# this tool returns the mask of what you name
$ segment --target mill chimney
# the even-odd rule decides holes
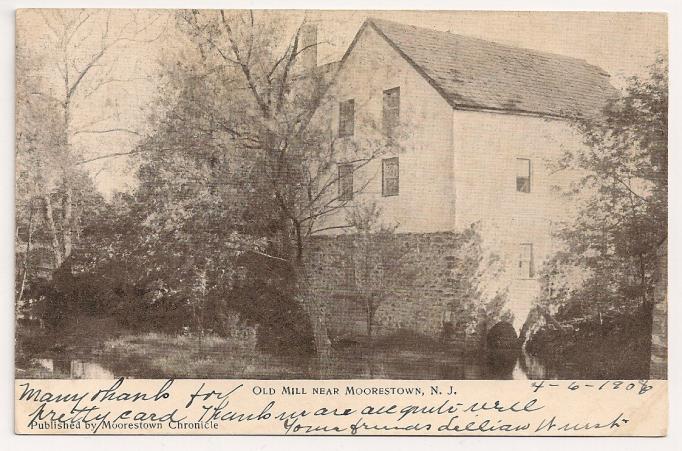
[[[313,24],[303,24],[300,31],[299,48],[300,53],[299,56],[302,68],[306,72],[314,70],[317,66],[317,25]]]

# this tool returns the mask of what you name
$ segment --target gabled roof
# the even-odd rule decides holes
[[[367,27],[371,27],[381,36],[429,82],[454,109],[477,109],[536,114],[544,116],[561,117],[589,116],[598,113],[616,92],[609,80],[609,75],[600,68],[579,59],[504,45],[480,39],[370,18],[365,21],[345,55],[344,61],[352,50],[356,41]]]

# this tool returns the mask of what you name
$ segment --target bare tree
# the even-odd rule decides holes
[[[270,203],[269,209],[275,217],[278,253],[270,257],[290,262],[299,291],[311,318],[318,353],[325,354],[329,347],[323,309],[319,299],[307,294],[303,259],[305,244],[309,237],[326,230],[352,228],[352,224],[327,224],[324,220],[352,205],[351,198],[363,191],[372,180],[368,178],[352,188],[352,196],[338,190],[339,175],[337,164],[341,162],[352,166],[354,172],[361,169],[391,149],[387,140],[369,118],[365,122],[370,130],[362,138],[344,139],[332,136],[329,120],[316,121],[312,116],[328,107],[329,98],[325,96],[330,80],[328,73],[316,67],[305,67],[303,61],[307,52],[314,51],[322,43],[305,39],[308,24],[304,21],[291,27],[266,13],[191,10],[177,12],[178,25],[196,46],[195,56],[207,77],[197,77],[197,83],[207,83],[210,78],[216,85],[216,94],[228,97],[212,117],[212,124],[238,147],[251,153],[253,177],[258,179],[257,188]]]
[[[382,212],[375,202],[370,202],[357,205],[350,209],[346,221],[353,226],[353,230],[356,234],[354,260],[354,283],[357,297],[364,307],[367,325],[368,340],[371,347],[374,335],[375,316],[381,304],[391,293],[390,287],[396,286],[395,280],[400,279],[405,280],[408,275],[400,261],[407,253],[396,240],[394,234],[398,226],[397,224],[387,224],[382,222]]]
[[[50,114],[59,116],[59,120],[51,124],[56,138],[49,148],[43,149],[46,158],[40,159],[30,168],[38,182],[38,196],[42,199],[45,224],[49,231],[55,267],[60,267],[71,255],[79,233],[79,191],[85,189],[77,183],[87,174],[79,167],[84,163],[92,160],[84,157],[75,142],[80,136],[93,135],[123,134],[138,135],[137,131],[122,126],[119,112],[115,110],[103,116],[93,117],[87,103],[96,94],[106,88],[134,81],[139,78],[134,75],[124,78],[118,77],[119,62],[125,55],[125,48],[134,43],[148,43],[158,38],[163,31],[164,14],[160,13],[142,13],[145,17],[141,19],[136,11],[115,12],[95,10],[40,10],[29,14],[39,14],[49,33],[52,65],[46,64],[42,68],[46,82],[26,94],[49,104]],[[116,156],[103,155],[98,158]],[[97,108],[106,111],[110,108]]]

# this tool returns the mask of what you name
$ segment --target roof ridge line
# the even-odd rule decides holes
[[[577,61],[598,71],[603,76],[611,79],[611,75],[599,66],[593,64],[582,58],[541,50],[527,48],[483,38],[466,34],[456,33],[420,26],[405,23],[387,19],[379,18],[372,16],[368,16],[365,21],[373,23],[374,21],[385,22],[395,25],[404,27],[408,27],[429,32],[445,34],[460,38],[476,40],[480,42],[518,51],[526,52],[542,56],[546,56],[554,58],[562,58],[573,61]],[[378,28],[380,26],[375,24]]]
[[[610,97],[616,91],[610,84],[608,75],[600,68],[577,58],[505,45],[493,41],[405,24],[367,16],[343,56],[331,84],[335,84],[338,76],[361,36],[365,35],[365,29],[369,28],[419,74],[453,110],[476,110],[494,113],[504,113],[529,115],[553,119],[568,119],[593,114],[603,106],[602,98]],[[440,42],[444,45],[467,45],[467,40],[472,40],[472,46],[481,48],[492,55],[504,55],[507,48],[518,52],[514,59],[523,58],[537,58],[539,54],[543,61],[538,69],[526,67],[526,71],[534,71],[534,75],[540,73],[540,79],[534,82],[541,83],[543,74],[558,75],[556,71],[563,71],[562,66],[574,67],[576,72],[566,92],[554,82],[548,85],[549,91],[544,93],[530,85],[516,86],[520,80],[511,78],[514,86],[509,85],[511,95],[508,99],[486,96],[485,92],[461,90],[443,79],[443,71],[448,70],[446,65],[433,72],[433,68],[421,59],[424,55],[415,54],[409,44],[406,49],[404,39],[418,39],[421,33],[429,33],[423,37],[429,40],[432,47]],[[529,94],[525,97],[521,87]],[[556,98],[552,89],[558,93]],[[464,42],[457,41],[465,38]]]
[[[433,87],[452,108],[457,108],[457,104],[450,97],[440,84],[430,76],[426,72],[422,67],[418,64],[408,55],[374,23],[372,19],[368,18],[365,23],[372,27],[379,35],[381,37],[401,56]]]

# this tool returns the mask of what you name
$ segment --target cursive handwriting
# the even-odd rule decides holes
[[[55,390],[58,385],[35,380],[17,384],[17,404],[22,406],[23,424],[28,431],[35,429],[98,432],[149,430],[156,433],[195,433],[206,430],[233,433],[240,431],[308,435],[335,434],[364,435],[389,434],[547,434],[583,434],[587,431],[621,430],[628,427],[630,414],[616,406],[611,414],[600,409],[601,418],[594,418],[590,409],[582,409],[582,416],[572,415],[565,405],[554,404],[551,396],[541,397],[538,391],[550,387],[549,383],[536,383],[525,391],[507,392],[503,396],[488,399],[467,393],[463,385],[456,390],[444,390],[432,385],[431,390],[419,389],[420,395],[394,396],[389,402],[379,393],[360,397],[328,396],[343,391],[322,387],[314,392],[304,390],[302,382],[286,384],[289,395],[263,381],[258,381],[258,391],[253,389],[248,382],[214,381],[176,381],[172,379],[142,383],[121,378],[91,390],[78,390],[77,387],[93,387],[92,382],[69,384],[69,390]],[[576,391],[576,382],[555,381],[550,384]],[[628,390],[629,385],[625,384],[622,393],[634,392],[641,397],[640,390]],[[594,402],[592,395],[581,402]],[[612,394],[620,391],[612,388],[607,392]],[[356,388],[361,384],[355,380],[352,386]],[[590,387],[588,382],[580,386]]]

